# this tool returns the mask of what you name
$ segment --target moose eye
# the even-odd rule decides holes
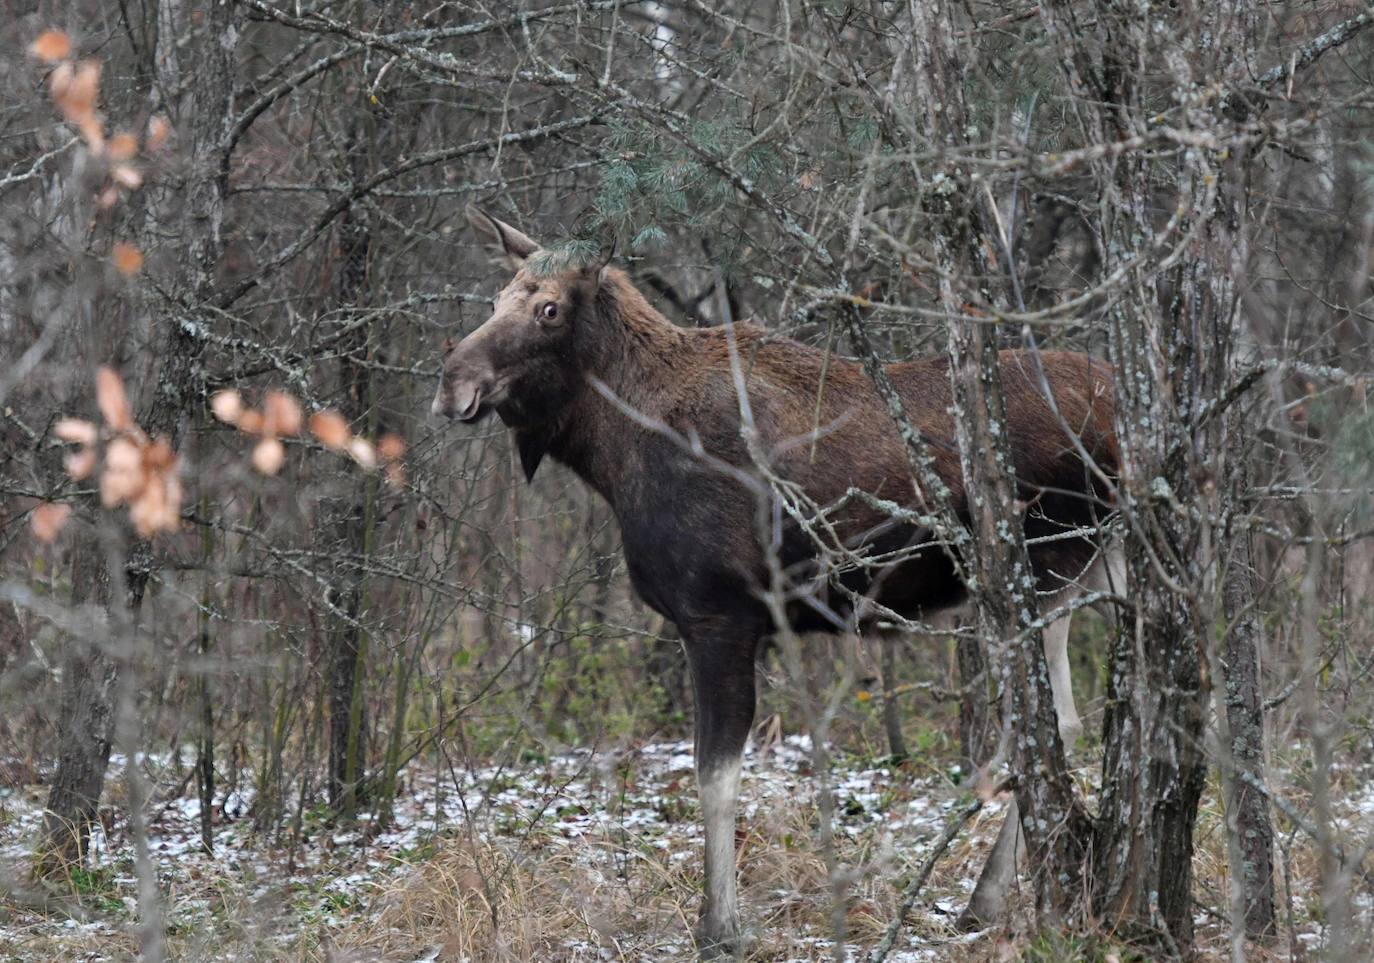
[[[556,318],[558,314],[558,305],[554,302],[546,302],[541,310],[541,315],[546,320],[552,320]]]

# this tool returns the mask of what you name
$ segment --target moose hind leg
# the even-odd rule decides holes
[[[702,958],[736,957],[742,950],[736,874],[735,827],[742,755],[753,721],[755,709],[755,652],[758,636],[714,633],[682,629],[694,685],[696,709],[696,764],[704,833],[705,893],[696,935]]]
[[[1024,838],[1019,821],[1019,809],[1013,796],[997,839],[984,867],[969,904],[957,922],[961,929],[974,930],[998,923],[1005,917],[1009,892],[1015,878],[1018,855],[1024,851]],[[1058,722],[1058,730],[1066,752],[1071,749],[1084,729],[1073,698],[1067,644],[1072,614],[1066,614],[1045,628],[1043,635],[1044,650]],[[1051,607],[1063,605],[1074,597],[1070,591],[1060,594]]]
[[[1060,736],[1066,753],[1070,751],[1083,731],[1083,727],[1072,692],[1071,665],[1068,654],[1068,640],[1071,618],[1069,613],[1044,628],[1043,643]],[[1075,593],[1062,593],[1054,605],[1062,605],[1069,601]]]
[[[1006,915],[1008,894],[1014,882],[1018,856],[1024,850],[1024,841],[1019,818],[1019,810],[1013,795],[996,841],[985,863],[977,884],[967,906],[955,924],[962,931],[978,930],[1000,923]]]

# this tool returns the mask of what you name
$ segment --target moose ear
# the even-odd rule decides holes
[[[582,271],[585,277],[599,279],[604,270],[614,258],[616,251],[616,244],[614,236],[602,243],[598,251],[584,264]]]
[[[490,215],[473,204],[466,207],[467,218],[477,234],[498,259],[513,269],[518,269],[529,255],[539,248],[539,244],[517,229]]]

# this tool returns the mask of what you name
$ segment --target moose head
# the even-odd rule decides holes
[[[521,231],[475,207],[467,207],[468,220],[498,260],[516,272],[499,294],[490,318],[456,344],[447,339],[439,387],[431,407],[433,413],[472,423],[493,411],[520,436],[539,436],[545,427],[556,422],[585,380],[585,370],[598,312],[597,297],[612,252],[608,247],[590,259],[579,259],[546,250]],[[525,470],[532,475],[534,465],[526,461]]]

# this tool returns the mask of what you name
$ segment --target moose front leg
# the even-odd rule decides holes
[[[704,832],[705,889],[696,938],[703,959],[738,956],[742,949],[736,874],[735,825],[742,755],[753,722],[755,707],[755,653],[758,636],[744,633],[713,631],[691,626],[681,627],[694,685],[696,713],[695,757]]]

